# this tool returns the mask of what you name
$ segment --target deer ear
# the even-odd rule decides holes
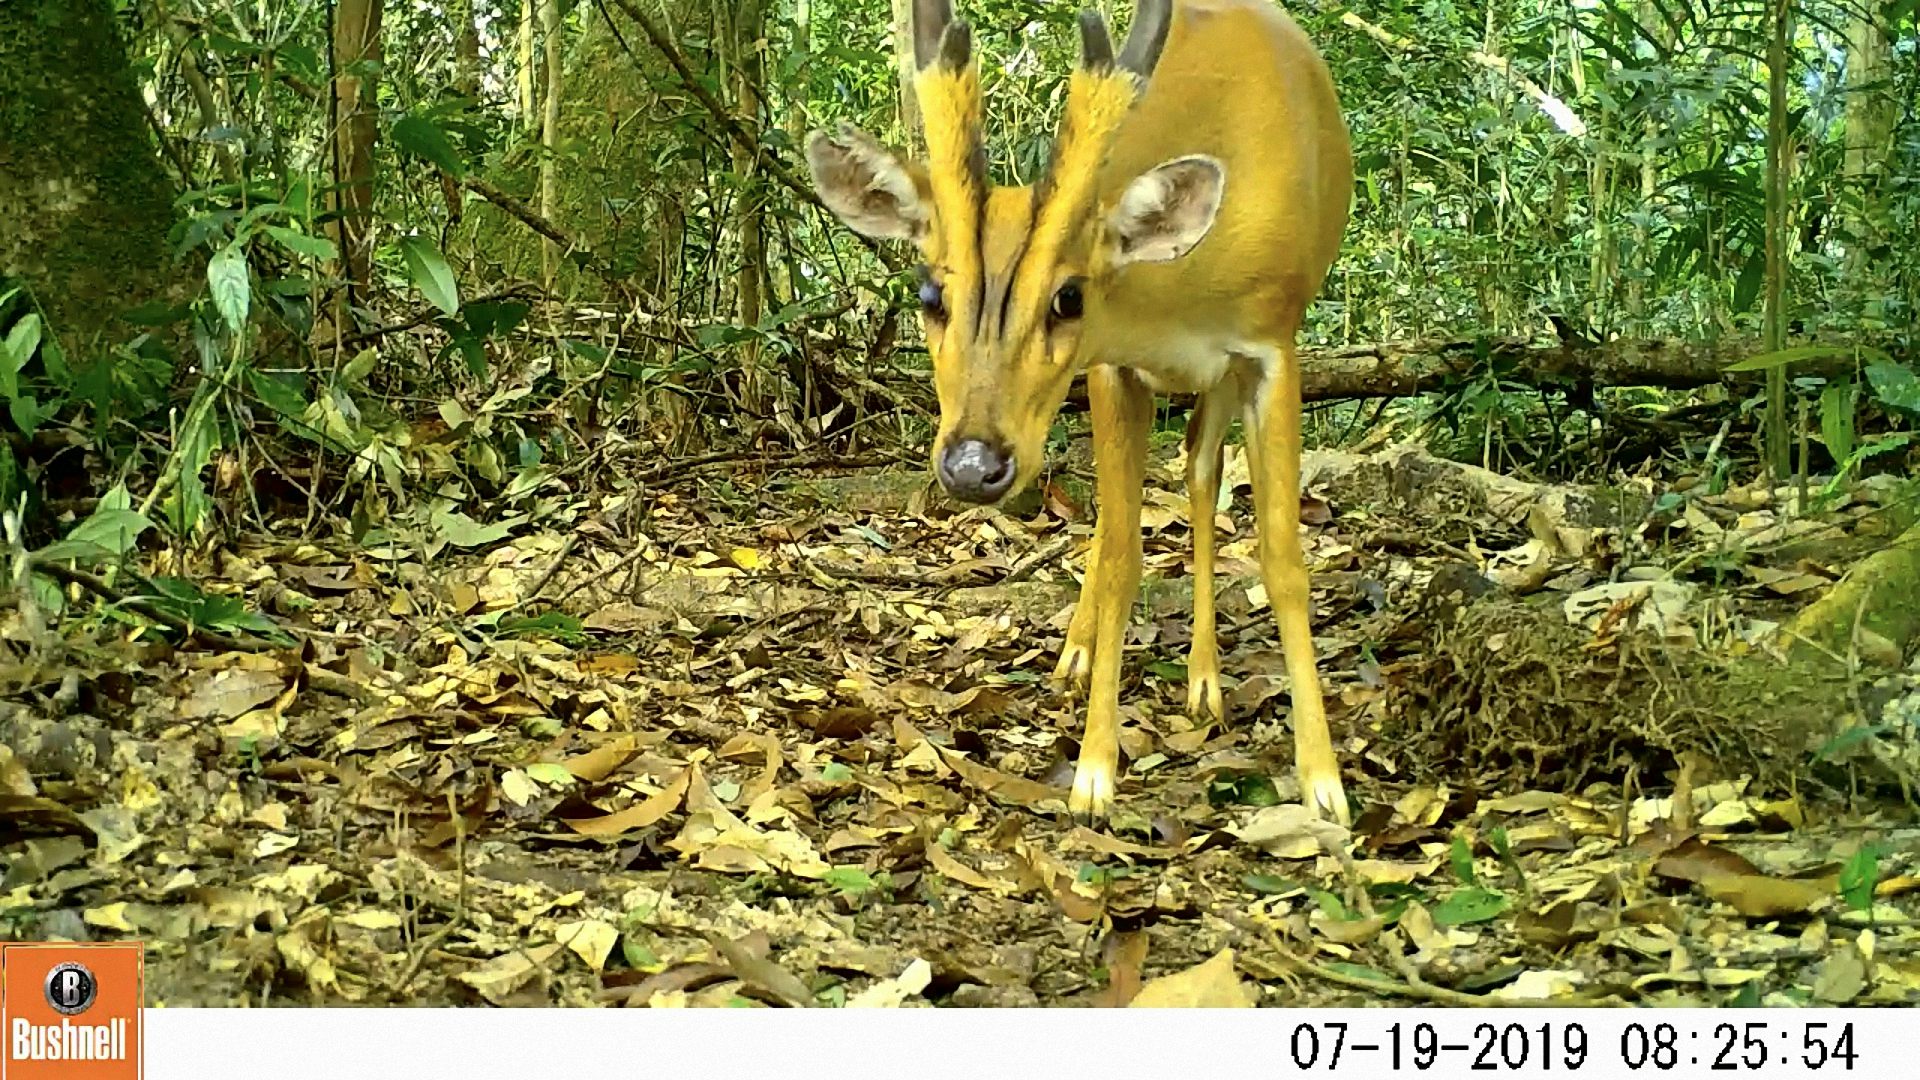
[[[904,160],[862,130],[843,124],[836,133],[815,130],[806,141],[806,157],[817,194],[833,213],[856,232],[878,239],[919,240],[925,233],[930,216],[931,200],[923,169]]]
[[[1205,237],[1214,224],[1224,191],[1225,168],[1218,160],[1201,154],[1169,160],[1141,175],[1128,185],[1107,217],[1110,257],[1115,267],[1135,262],[1165,262],[1184,256]]]

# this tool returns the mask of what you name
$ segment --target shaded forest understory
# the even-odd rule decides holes
[[[211,591],[256,600],[299,630],[300,645],[265,652],[103,640],[43,651],[37,679],[17,669],[8,743],[44,783],[8,882],[37,899],[25,936],[131,934],[147,940],[158,1003],[806,1003],[1101,1004],[1231,947],[1234,959],[1162,991],[1220,1003],[1529,1000],[1658,1004],[1908,1002],[1918,985],[1916,828],[1889,778],[1914,773],[1888,749],[1912,745],[1920,678],[1789,672],[1745,648],[1834,572],[1805,553],[1874,549],[1884,517],[1873,485],[1821,523],[1775,517],[1766,491],[1740,491],[1661,515],[1644,489],[1537,488],[1402,450],[1372,456],[1312,455],[1317,632],[1358,821],[1350,838],[1297,805],[1277,649],[1243,526],[1223,537],[1222,621],[1231,723],[1197,725],[1183,715],[1187,524],[1171,461],[1148,496],[1150,578],[1130,642],[1123,801],[1109,828],[1078,827],[1063,812],[1078,711],[1044,676],[1056,658],[1086,525],[1063,501],[1032,516],[902,511],[925,495],[921,470],[790,471],[777,460],[686,469],[643,502],[601,495],[470,556],[241,541],[226,549]],[[1886,740],[1852,740],[1829,725],[1867,700]],[[1655,574],[1726,555],[1738,535],[1748,556],[1713,573]]]
[[[1120,797],[1108,821],[1075,822],[1065,802],[1087,707],[1052,681],[1096,520],[1085,386],[1070,390],[1039,485],[997,509],[945,497],[927,469],[938,417],[911,253],[834,226],[799,153],[806,131],[851,119],[903,149],[919,145],[908,0],[463,0],[431,5],[21,0],[0,10],[0,496],[12,570],[0,623],[0,939],[145,940],[154,1005],[1912,1005],[1920,1002],[1920,486],[1920,254],[1920,7],[1909,1],[1290,4],[1330,65],[1354,143],[1356,194],[1341,256],[1303,332],[1306,456],[1300,504],[1319,664],[1354,825],[1319,822],[1300,805],[1286,670],[1260,575],[1243,436],[1230,434],[1216,531],[1226,721],[1186,716],[1194,530],[1182,484],[1189,402],[1157,405],[1144,500],[1145,574],[1123,653]],[[987,80],[995,179],[1039,175],[1076,53],[1072,5],[969,2]]]

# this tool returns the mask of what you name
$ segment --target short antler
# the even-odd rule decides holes
[[[1150,76],[1159,59],[1166,42],[1171,20],[1171,0],[1140,0],[1136,7],[1134,18],[1118,61],[1118,66],[1144,78]]]
[[[970,30],[965,22],[953,22],[951,0],[915,0],[913,23],[916,66],[924,70],[936,62],[951,70],[964,69],[970,60],[971,42]]]
[[[1078,14],[1078,23],[1081,36],[1081,63],[1084,68],[1094,71],[1101,71],[1112,67],[1114,60],[1111,38],[1104,20],[1096,10],[1084,9]]]

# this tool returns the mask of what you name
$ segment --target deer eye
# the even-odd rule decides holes
[[[922,279],[918,292],[918,298],[925,314],[933,318],[943,318],[945,314],[943,290],[940,284],[930,278]]]
[[[1056,320],[1071,320],[1081,318],[1084,306],[1084,299],[1081,287],[1077,281],[1069,281],[1061,286],[1053,296],[1049,314]]]

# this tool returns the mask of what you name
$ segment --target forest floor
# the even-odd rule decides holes
[[[1352,831],[1310,820],[1297,804],[1283,666],[1255,566],[1243,461],[1228,462],[1232,514],[1221,516],[1221,621],[1230,721],[1200,724],[1184,716],[1190,533],[1177,460],[1159,454],[1146,504],[1147,580],[1128,643],[1121,796],[1111,821],[1087,828],[1064,813],[1081,710],[1050,680],[1091,521],[1060,484],[1026,514],[943,506],[914,467],[829,475],[721,461],[646,491],[570,495],[507,527],[442,524],[441,539],[371,548],[240,540],[212,560],[211,582],[297,631],[300,644],[272,651],[164,643],[111,624],[15,655],[5,680],[0,935],[146,940],[151,1004],[1225,1004],[1920,1004],[1920,827],[1885,747],[1920,724],[1920,673],[1811,675],[1767,659],[1766,637],[1886,531],[1871,483],[1802,518],[1781,512],[1782,492],[1548,488],[1390,450],[1370,456],[1310,455],[1307,527],[1322,671],[1356,820]]]

